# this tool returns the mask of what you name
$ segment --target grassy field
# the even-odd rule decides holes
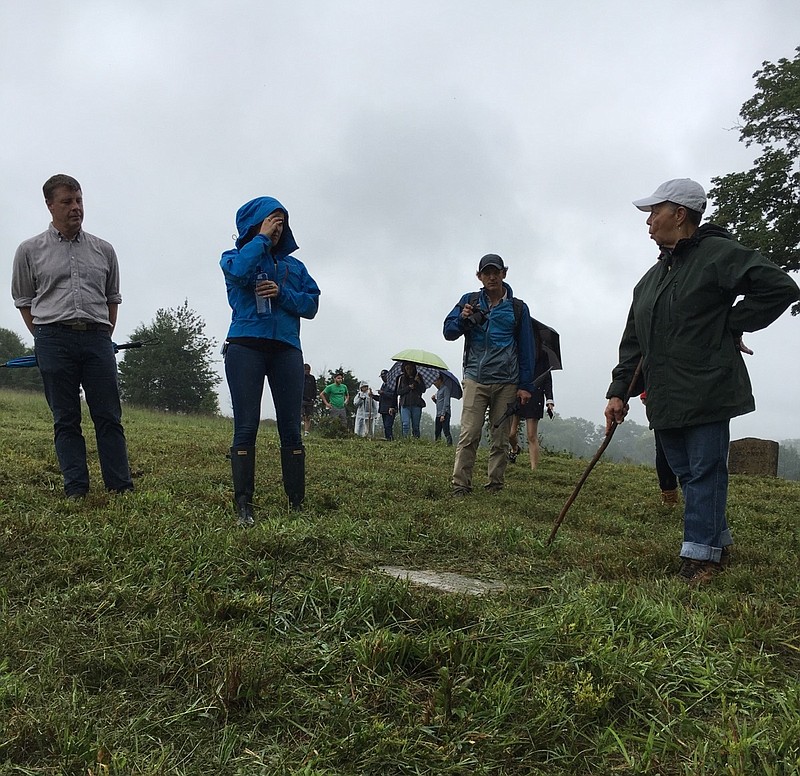
[[[280,485],[278,438],[265,428],[258,443],[257,527],[246,532],[235,527],[229,481],[230,420],[168,416],[128,408],[125,420],[137,491],[117,498],[104,493],[92,452],[92,492],[83,504],[65,501],[52,446],[51,421],[42,397],[0,392],[0,774],[385,774],[769,774],[800,774],[800,483],[733,477],[729,513],[737,544],[732,567],[703,590],[690,590],[674,579],[681,536],[680,514],[661,507],[653,469],[601,463],[589,479],[551,548],[544,545],[553,521],[583,470],[586,462],[547,454],[535,476],[525,464],[509,466],[506,491],[454,501],[448,495],[453,449],[427,442],[308,439],[308,508],[300,515],[287,513]],[[380,564],[452,571],[507,583],[507,593],[479,598],[416,587],[379,573]]]

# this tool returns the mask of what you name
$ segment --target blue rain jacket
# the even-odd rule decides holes
[[[237,211],[236,222],[239,235],[236,241],[236,248],[223,252],[220,264],[225,277],[228,299],[233,314],[227,337],[254,337],[281,341],[300,349],[300,318],[313,319],[317,313],[320,290],[302,262],[291,255],[298,247],[290,227],[288,212],[276,198],[260,197],[248,202]],[[257,314],[254,286],[256,273],[267,272],[270,278],[275,280],[281,289],[277,298],[271,300],[272,313],[263,317]],[[284,228],[275,250],[271,251],[272,245],[268,237],[258,234],[248,241],[247,234],[271,213],[279,209],[285,213]]]
[[[473,380],[480,384],[514,384],[532,394],[535,363],[535,350],[529,311],[526,303],[522,303],[521,325],[517,326],[512,299],[513,292],[510,286],[504,282],[507,297],[491,310],[484,291],[480,292],[477,304],[487,317],[479,327],[461,317],[461,310],[473,294],[465,294],[445,319],[443,329],[445,339],[453,341],[464,335],[466,340],[463,367],[464,378]]]

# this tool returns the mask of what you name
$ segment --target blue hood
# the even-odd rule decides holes
[[[280,209],[285,213],[285,218],[283,231],[277,246],[275,246],[273,252],[276,257],[285,257],[297,250],[298,246],[289,225],[289,214],[285,207],[277,200],[271,197],[258,197],[246,203],[237,210],[236,224],[239,235],[236,241],[236,248],[241,248],[249,231],[255,226],[260,224],[272,211]]]

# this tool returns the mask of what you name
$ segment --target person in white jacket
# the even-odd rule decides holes
[[[367,383],[361,383],[359,391],[354,398],[353,404],[357,411],[356,414],[354,431],[356,435],[363,437],[369,436],[374,437],[375,424],[378,413],[378,403]]]

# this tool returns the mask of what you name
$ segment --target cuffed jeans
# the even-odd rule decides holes
[[[404,438],[409,436],[409,432],[416,438],[420,438],[420,425],[422,408],[417,406],[404,406],[400,408],[401,418],[402,435]]]
[[[722,548],[734,543],[726,521],[726,509],[728,478],[729,420],[679,429],[661,430],[655,432],[670,466],[678,478],[684,497],[684,537],[680,557],[697,560],[719,562]]]
[[[488,484],[502,487],[507,463],[506,448],[511,420],[508,416],[497,428],[493,428],[507,410],[508,405],[516,402],[517,384],[500,384],[486,385],[467,379],[464,383],[461,420],[461,431],[456,451],[452,482],[454,488],[472,490],[472,475],[478,447],[480,442],[487,408],[489,408],[490,438],[490,446],[488,466]]]
[[[82,385],[94,427],[99,461],[105,486],[109,491],[124,491],[133,489],[124,430],[121,421],[122,414],[118,386],[116,358],[109,331],[74,331],[55,324],[35,326],[34,338],[37,363],[42,377],[46,398],[54,419],[54,441],[66,495],[85,494],[89,488],[89,474],[87,465],[85,440],[82,433],[80,391]]]
[[[234,418],[233,447],[254,447],[261,417],[261,403],[265,377],[268,381],[274,405],[281,448],[301,449],[302,445],[300,432],[302,397],[304,373],[302,352],[297,348],[275,341],[267,350],[263,351],[233,343],[228,343],[225,355],[225,373],[231,395]]]

